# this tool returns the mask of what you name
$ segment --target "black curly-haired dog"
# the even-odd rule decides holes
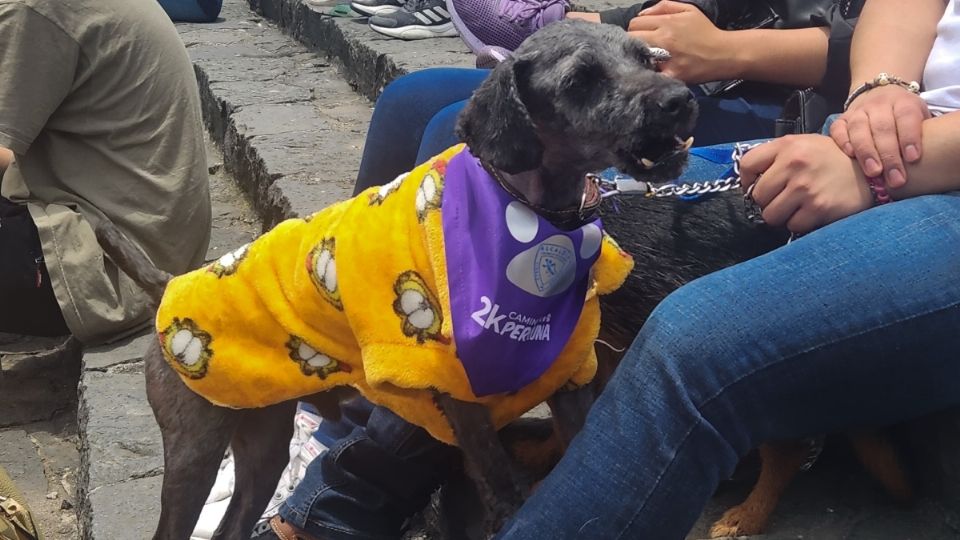
[[[475,155],[496,171],[517,198],[560,227],[577,227],[599,210],[600,196],[595,185],[585,180],[586,174],[614,166],[640,179],[656,181],[674,178],[682,171],[695,114],[695,102],[685,86],[656,72],[650,49],[612,26],[569,21],[548,26],[525,42],[510,59],[497,66],[463,111],[457,131]],[[186,540],[192,531],[227,444],[232,445],[236,462],[236,490],[215,539],[247,538],[286,462],[294,403],[288,402],[262,409],[234,410],[215,406],[188,389],[164,359],[155,342],[145,356],[148,397],[163,435],[165,465],[160,520],[155,539]],[[776,241],[735,244],[729,239],[757,231],[742,218],[742,210],[735,197],[721,197],[695,207],[681,207],[666,203],[623,203],[624,213],[605,216],[606,226],[639,261],[626,289],[605,302],[603,337],[610,343],[627,345],[651,308],[668,292],[693,277],[746,258],[774,245]],[[438,394],[435,401],[449,419],[486,511],[485,532],[495,531],[522,500],[522,490],[484,407],[460,401]],[[101,244],[116,264],[159,300],[169,276],[155,269],[106,222],[97,231]],[[551,403],[560,439],[565,442],[579,430],[593,396],[590,389],[557,393]],[[311,399],[326,418],[338,418],[338,403],[345,393],[326,392]]]

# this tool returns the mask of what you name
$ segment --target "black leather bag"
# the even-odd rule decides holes
[[[795,91],[789,96],[779,119],[775,123],[775,138],[790,134],[819,133],[826,119],[833,113],[827,99],[811,88]]]

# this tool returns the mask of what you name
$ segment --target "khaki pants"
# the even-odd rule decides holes
[[[0,466],[0,540],[41,540],[42,536],[34,523],[29,511],[23,502],[24,498],[4,469]]]

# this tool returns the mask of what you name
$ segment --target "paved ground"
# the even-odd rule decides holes
[[[71,352],[58,349],[64,344],[62,339],[41,340],[37,339],[26,340],[8,336],[0,338],[0,424],[0,463],[15,480],[26,498],[48,540],[66,540],[77,538],[76,515],[74,510],[76,478],[79,463],[77,451],[76,388],[79,371],[79,357],[76,350]]]

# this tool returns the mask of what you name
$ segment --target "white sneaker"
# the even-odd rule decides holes
[[[317,415],[299,407],[295,419],[295,432],[290,444],[290,461],[284,470],[274,494],[271,498],[259,521],[255,530],[259,530],[259,526],[267,521],[277,513],[281,504],[288,499],[305,475],[306,469],[312,461],[326,450],[325,446],[312,436],[319,426],[322,419]]]
[[[210,540],[220,523],[228,506],[234,490],[235,477],[233,453],[228,449],[218,471],[216,480],[209,494],[190,540]]]
[[[209,494],[205,504],[217,502],[225,499],[229,499],[233,494],[235,481],[234,462],[232,451],[228,449],[220,466],[216,480]]]
[[[227,498],[205,504],[194,530],[191,536],[191,540],[210,540],[216,530],[219,526],[232,498],[228,496]]]

